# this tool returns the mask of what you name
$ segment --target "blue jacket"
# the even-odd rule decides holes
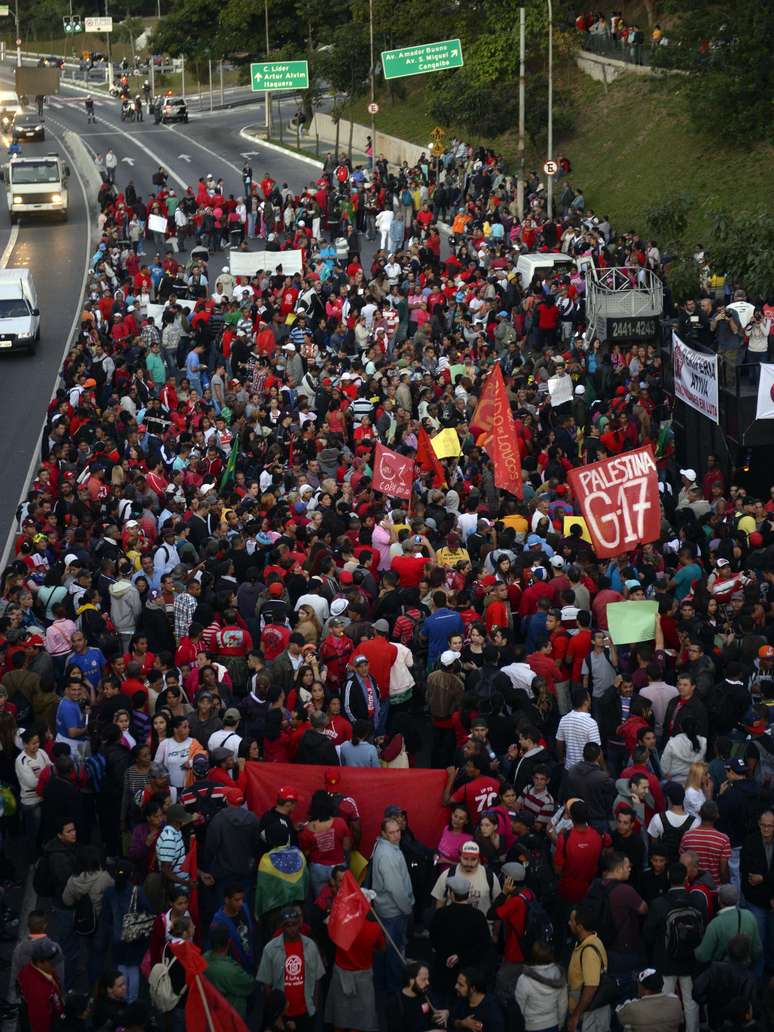
[[[226,914],[222,906],[213,917],[210,928],[215,924],[219,924],[226,928],[230,938],[231,952],[234,959],[251,975],[255,970],[255,926],[253,918],[248,907],[243,903],[241,915],[247,926],[248,932],[248,946],[246,950],[236,924],[232,918]]]

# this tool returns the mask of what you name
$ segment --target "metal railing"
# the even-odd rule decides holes
[[[663,285],[659,277],[651,270],[641,270],[640,282],[633,284],[631,277],[632,270],[625,267],[614,267],[586,277],[587,291],[586,302],[589,324],[597,334],[607,319],[660,317],[663,312]]]
[[[658,49],[647,40],[641,45],[632,45],[607,33],[587,33],[582,38],[582,49],[591,53],[636,65],[649,66],[653,63],[654,50]]]

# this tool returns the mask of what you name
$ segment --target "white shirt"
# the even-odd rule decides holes
[[[238,757],[238,752],[242,739],[232,728],[223,728],[213,733],[208,740],[208,749],[211,754],[216,748],[224,748],[228,749],[232,752],[235,762]]]
[[[298,599],[294,608],[296,613],[302,605],[306,605],[313,609],[321,624],[327,620],[330,614],[328,601],[323,597],[315,594],[304,594]]]
[[[176,741],[173,736],[161,741],[154,758],[154,762],[164,764],[169,772],[170,784],[178,789],[185,787],[188,771],[182,767],[191,759],[191,748],[193,744],[193,739],[189,737],[181,742]]]
[[[581,760],[584,747],[588,742],[595,742],[601,744],[599,729],[596,720],[589,714],[583,711],[572,710],[560,719],[556,735],[556,740],[565,742],[565,754],[564,767],[568,770]]]

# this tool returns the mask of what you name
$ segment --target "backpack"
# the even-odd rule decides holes
[[[411,193],[408,189],[404,189],[401,194],[401,204],[406,207],[413,206],[413,198]]]
[[[553,922],[541,902],[530,891],[528,895],[523,892],[518,894],[526,905],[527,911],[523,933],[520,940],[523,952],[526,957],[530,956],[533,945],[537,942],[552,944],[554,937],[554,927]]]
[[[660,840],[661,845],[666,849],[670,862],[676,861],[679,857],[679,849],[682,838],[693,822],[693,816],[688,814],[682,824],[675,826],[668,822],[665,815],[662,815],[662,821],[663,831]]]
[[[686,903],[675,907],[667,913],[664,932],[664,947],[667,956],[675,963],[688,963],[694,961],[694,951],[701,943],[704,933],[704,923],[701,912]]]
[[[56,889],[53,879],[50,867],[49,856],[46,852],[38,857],[33,869],[33,878],[32,883],[35,893],[40,897],[51,897],[55,895]]]
[[[153,1007],[162,1013],[168,1013],[176,1007],[183,993],[178,994],[174,992],[169,972],[173,959],[166,960],[162,959],[151,968],[148,980],[150,999]]]
[[[593,907],[596,918],[596,933],[607,948],[615,939],[616,931],[610,899],[611,893],[618,883],[614,881],[605,881],[600,878],[595,878],[590,885],[586,897],[586,902]]]
[[[78,900],[74,908],[74,930],[78,935],[85,936],[90,936],[95,933],[97,926],[97,917],[94,905],[90,895],[87,891]]]

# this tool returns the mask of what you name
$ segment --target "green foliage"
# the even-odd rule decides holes
[[[513,126],[517,115],[517,94],[512,83],[482,85],[472,79],[468,69],[439,74],[433,86],[429,113],[442,126],[457,125],[470,132],[486,135],[496,135]]]
[[[657,49],[656,55],[660,65],[685,72],[693,127],[707,133],[713,114],[722,112],[723,131],[742,137],[763,138],[770,128],[774,87],[774,64],[771,59],[771,40],[774,35],[774,5],[764,0],[734,0],[729,4],[698,0],[664,0],[664,11],[675,16],[668,33],[671,45]]]
[[[684,238],[688,226],[691,209],[695,203],[692,196],[684,193],[669,196],[645,210],[645,219],[649,234],[656,238],[662,247],[673,248],[681,244]]]
[[[708,256],[712,267],[731,276],[733,282],[743,284],[746,290],[754,295],[765,296],[774,290],[774,215],[767,212],[750,217],[736,212],[719,211],[714,215],[712,241]]]

